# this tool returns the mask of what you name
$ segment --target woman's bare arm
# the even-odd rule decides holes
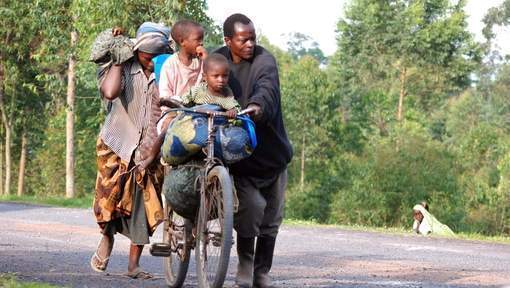
[[[100,91],[104,98],[109,100],[113,100],[119,96],[121,91],[121,81],[122,65],[112,65],[109,70],[105,76],[105,78],[101,84]]]

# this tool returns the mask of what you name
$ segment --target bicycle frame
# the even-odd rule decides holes
[[[191,222],[187,223],[195,228],[190,228],[188,236],[184,236],[185,246],[168,251],[168,242],[161,243],[161,253],[155,256],[173,257],[171,253],[175,253],[180,257],[179,251],[185,253],[183,258],[171,260],[176,262],[165,262],[165,273],[165,278],[169,287],[180,287],[185,280],[189,262],[189,249],[195,249],[198,283],[198,287],[222,287],[228,268],[229,256],[232,243],[233,215],[233,190],[230,175],[222,160],[214,156],[216,132],[218,127],[215,123],[215,117],[227,117],[227,113],[218,111],[189,108],[172,108],[167,113],[173,111],[182,111],[200,114],[207,116],[207,141],[202,150],[206,156],[203,164],[198,175],[199,187],[194,186],[200,189],[200,206],[197,217]],[[208,205],[212,207],[220,207],[224,213],[212,217],[222,218],[219,235],[214,228],[209,231],[208,220],[218,221],[208,216],[210,212]],[[214,248],[213,258],[208,258],[209,245],[222,248]],[[216,194],[215,190],[219,182],[221,202],[217,202]],[[240,115],[250,113],[253,109],[246,109],[237,114]],[[219,259],[208,267],[208,259],[214,259]],[[177,267],[171,268],[172,263],[177,263]],[[165,215],[167,223],[172,220]],[[219,206],[214,206],[214,203],[223,203]],[[182,227],[185,234],[186,223]],[[217,243],[219,246],[207,243]],[[212,274],[214,278],[209,278]],[[213,271],[209,270],[212,266]]]

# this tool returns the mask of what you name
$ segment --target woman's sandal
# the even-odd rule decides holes
[[[114,239],[112,236],[108,249],[108,257],[107,257],[103,259],[99,256],[97,252],[101,246],[103,242],[102,238],[99,243],[95,253],[93,255],[90,260],[90,265],[93,270],[100,273],[105,272],[106,269],[108,265],[109,259],[109,255],[110,255],[113,248]]]
[[[140,267],[138,267],[133,270],[134,271],[128,272],[125,275],[133,279],[150,279],[155,277],[151,274],[151,273],[143,271]]]
[[[101,259],[97,253],[96,251],[91,258],[90,263],[92,269],[97,272],[101,273],[105,271],[107,267],[109,261],[109,257],[105,258],[106,259]]]

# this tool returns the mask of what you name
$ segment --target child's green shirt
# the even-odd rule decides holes
[[[236,101],[230,88],[226,88],[227,91],[226,96],[220,96],[210,95],[208,92],[206,83],[202,82],[192,87],[187,94],[181,96],[181,101],[182,99],[184,105],[189,106],[200,104],[212,104],[217,105],[221,107],[226,110],[229,110],[235,108],[239,113],[240,109],[240,104]]]

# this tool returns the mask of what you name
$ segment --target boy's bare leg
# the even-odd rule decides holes
[[[137,268],[139,267],[139,260],[141,256],[143,249],[144,245],[139,245],[131,244],[130,246],[129,259],[128,268],[128,272],[132,272]]]
[[[139,262],[144,246],[145,245],[139,245],[131,244],[130,247],[129,257],[128,270],[127,276],[133,278],[148,279],[153,278],[153,275],[149,273],[142,270],[139,266]]]

